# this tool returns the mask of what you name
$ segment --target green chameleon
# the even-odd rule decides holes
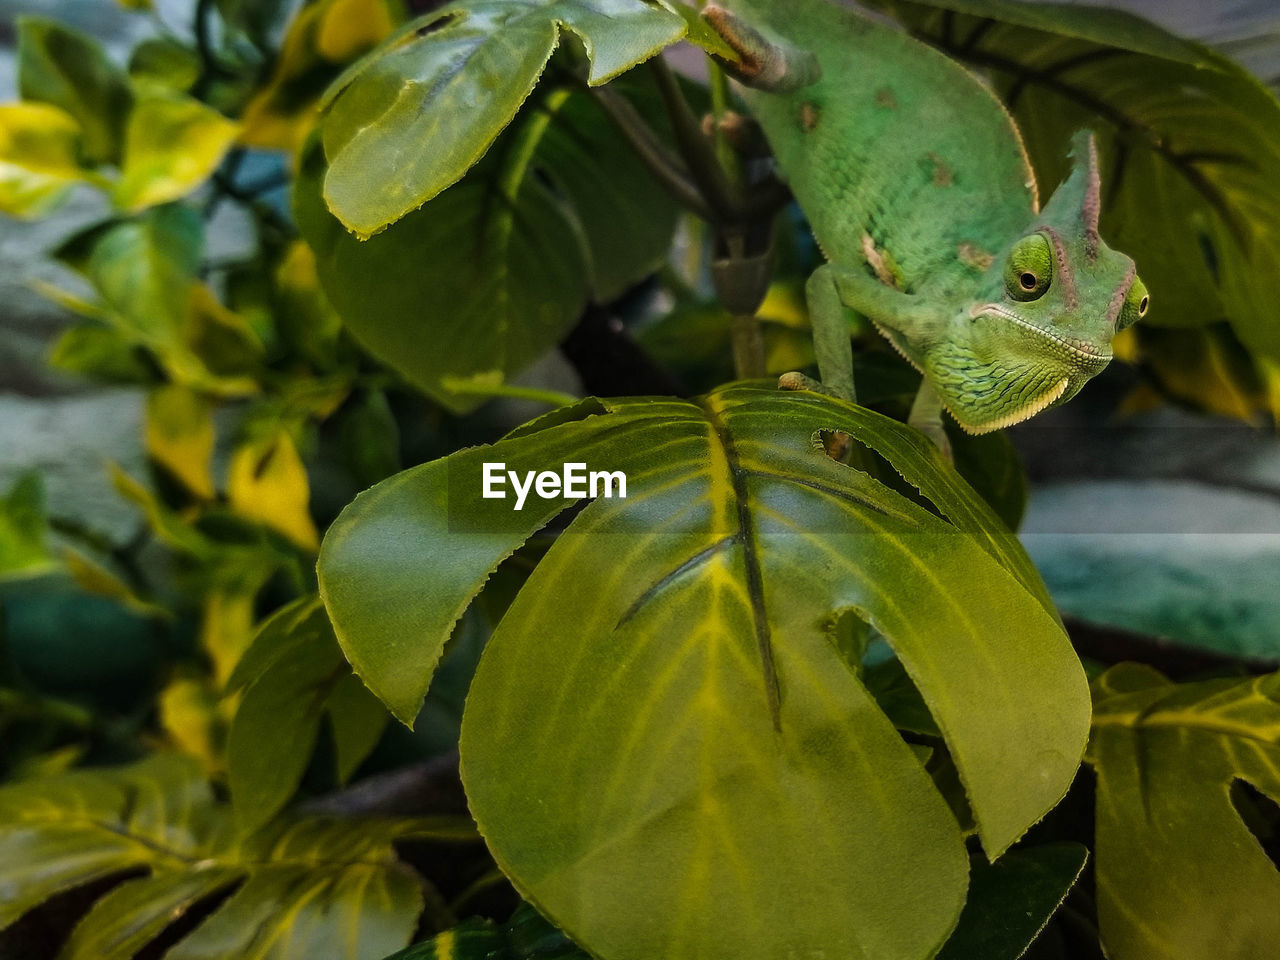
[[[1014,121],[989,89],[960,65],[905,34],[822,0],[731,0],[732,10],[710,3],[703,14],[742,58],[733,73],[747,86],[750,104],[828,262],[812,275],[806,287],[823,390],[855,400],[849,331],[843,305],[866,317],[924,376],[908,420],[949,455],[941,418],[943,407],[969,433],[983,433],[1015,424],[1073,396],[1110,362],[1112,336],[1146,314],[1150,298],[1130,258],[1109,248],[1098,236],[1100,193],[1097,154],[1091,134],[1082,131],[1073,139],[1074,170],[1040,209],[1034,177]],[[812,389],[818,386],[799,374],[787,374],[783,386]]]

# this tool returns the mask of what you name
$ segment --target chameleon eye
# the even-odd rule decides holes
[[[1011,298],[1021,301],[1030,301],[1040,298],[1048,289],[1052,280],[1053,266],[1052,250],[1047,239],[1042,234],[1033,234],[1017,242],[1010,253],[1005,270],[1006,289]]]
[[[1145,316],[1149,308],[1150,298],[1146,287],[1140,278],[1135,277],[1124,302],[1116,323],[1117,332],[1126,328]]]

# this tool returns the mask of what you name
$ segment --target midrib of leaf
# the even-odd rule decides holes
[[[150,861],[154,863],[158,861],[172,861],[184,868],[193,868],[200,864],[211,862],[209,858],[186,855],[145,836],[94,818],[59,818],[56,822],[61,825],[96,828],[140,847],[151,855]]]
[[[323,848],[320,844],[313,846],[310,853],[296,852],[286,855],[276,852],[289,842],[291,832],[287,831],[273,843],[270,853],[264,857],[240,857],[234,848],[205,855],[183,853],[139,832],[92,817],[60,816],[49,820],[32,819],[28,822],[37,827],[50,826],[97,829],[136,845],[152,855],[148,860],[154,867],[161,867],[165,862],[183,869],[196,870],[220,868],[251,872],[262,867],[387,867],[392,861],[387,859],[369,858],[364,856],[353,858],[333,858],[318,855]]]
[[[498,171],[490,188],[486,190],[481,216],[481,228],[477,231],[475,261],[489,264],[489,275],[482,279],[495,291],[498,321],[501,330],[509,335],[511,324],[510,285],[510,249],[515,230],[519,195],[527,180],[532,161],[543,138],[572,92],[564,87],[549,92],[534,109],[529,110],[517,136],[507,146],[500,158]],[[502,368],[502,360],[496,360],[497,367]]]
[[[772,644],[772,638],[765,605],[763,577],[746,482],[746,472],[741,465],[732,436],[723,419],[724,408],[722,399],[714,395],[704,399],[701,404],[723,456],[722,468],[726,471],[736,507],[737,533],[735,537],[742,547],[746,577],[746,584],[757,645],[761,662],[766,697],[774,730],[781,731],[780,697]]]
[[[1208,715],[1201,711],[1187,710],[1162,711],[1157,710],[1140,710],[1121,713],[1094,715],[1093,728],[1122,727],[1133,729],[1179,728],[1200,732],[1224,735],[1237,739],[1256,741],[1271,747],[1280,746],[1277,742],[1280,737],[1280,723],[1263,726],[1234,722],[1218,716]]]

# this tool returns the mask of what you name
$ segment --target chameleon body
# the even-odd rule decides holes
[[[706,18],[743,57],[736,71],[783,174],[808,218],[827,262],[810,280],[807,290],[823,387],[854,400],[849,334],[843,306],[864,315],[924,376],[910,420],[946,449],[940,416],[942,407],[968,432],[979,433],[1006,427],[1070,398],[1110,361],[1113,334],[1146,313],[1148,295],[1130,258],[1107,247],[1097,234],[1100,199],[1097,156],[1091,135],[1081,132],[1073,141],[1074,170],[1040,209],[1035,180],[1014,121],[989,89],[960,65],[900,31],[823,0],[730,0],[728,8],[709,4]]]

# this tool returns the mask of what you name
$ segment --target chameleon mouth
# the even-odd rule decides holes
[[[998,304],[989,303],[975,306],[971,311],[971,316],[976,317],[984,315],[995,316],[1008,320],[1048,341],[1088,365],[1107,364],[1114,356],[1109,352],[1104,352],[1085,345],[1079,341],[1069,340],[1024,319],[1012,311]]]

